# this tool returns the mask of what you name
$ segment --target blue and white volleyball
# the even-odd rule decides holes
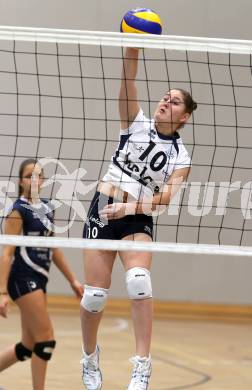
[[[162,23],[160,18],[158,14],[156,14],[153,10],[145,8],[136,8],[138,9],[133,9],[127,12],[124,16],[121,23],[121,29],[120,27],[121,32],[128,33],[153,34],[161,35],[162,31]]]

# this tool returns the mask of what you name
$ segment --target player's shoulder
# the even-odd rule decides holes
[[[148,127],[153,123],[153,119],[152,119],[146,115],[142,108],[141,107],[135,119],[135,123],[136,122],[149,126]]]
[[[40,202],[41,207],[44,211],[44,213],[48,216],[49,216],[53,217],[54,215],[55,210],[55,206],[52,200],[51,199],[41,198],[41,204]]]
[[[139,131],[143,131],[145,128],[148,129],[150,128],[152,120],[146,116],[142,108],[140,108],[135,118],[131,124],[130,125],[128,129],[121,130],[121,134],[124,134],[135,133]]]
[[[15,200],[9,212],[9,214],[14,211],[16,210],[18,212],[23,216],[27,216],[27,212],[33,212],[34,210],[34,205],[30,202],[25,197],[21,196]],[[46,209],[48,211],[46,212],[51,212],[51,208],[50,201],[47,199],[43,199],[45,198],[41,199],[40,200],[40,201],[36,208],[35,209],[41,208],[41,207]]]
[[[177,133],[178,137],[177,135],[176,141],[180,149],[186,148],[185,147],[184,142],[182,138],[179,133]]]
[[[22,216],[24,216],[25,210],[26,205],[27,207],[28,202],[25,198],[21,197],[20,197],[16,199],[15,200],[12,205],[8,211],[7,217],[8,216],[15,214],[18,214]]]
[[[18,198],[14,201],[12,209],[14,210],[18,210],[24,206],[22,205],[27,205],[29,203],[27,199],[23,197],[20,197]]]
[[[137,131],[141,131],[141,132],[145,131],[149,133],[152,128],[154,128],[154,120],[147,116],[141,107],[132,125],[134,126],[134,130]]]

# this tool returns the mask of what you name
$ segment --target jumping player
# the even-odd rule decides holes
[[[119,109],[121,121],[120,141],[107,172],[100,184],[91,204],[84,228],[84,238],[143,241],[148,242],[152,240],[153,228],[152,213],[168,205],[177,186],[186,180],[190,169],[191,161],[178,132],[186,123],[197,106],[188,92],[181,89],[173,89],[166,92],[158,104],[152,120],[146,118],[137,100],[136,79],[139,49],[127,48],[124,57],[122,77],[119,99]],[[84,255],[85,287],[81,305],[81,316],[83,339],[83,382],[87,390],[100,390],[102,385],[102,377],[99,367],[99,349],[97,345],[97,333],[111,282],[111,274],[117,251],[86,250]],[[136,346],[136,354],[132,359],[134,366],[128,390],[147,390],[151,373],[151,361],[150,350],[152,327],[152,290],[150,273],[151,261],[151,253],[145,252],[124,251],[119,254],[125,270],[126,285],[131,304]]]

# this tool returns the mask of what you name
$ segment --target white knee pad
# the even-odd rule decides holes
[[[126,285],[128,293],[130,299],[142,299],[151,298],[152,296],[152,286],[150,276],[150,271],[145,268],[137,267],[136,267],[129,269],[126,273]]]
[[[86,310],[90,312],[95,313],[101,312],[104,308],[107,300],[108,294],[108,289],[96,287],[85,285],[84,292],[81,302],[81,306]]]

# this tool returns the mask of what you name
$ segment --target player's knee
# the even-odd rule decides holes
[[[84,293],[81,302],[81,306],[86,310],[92,313],[96,313],[100,312],[104,309],[108,296],[108,289],[86,285],[85,284]]]
[[[43,360],[48,361],[51,359],[52,355],[53,352],[56,345],[56,341],[54,340],[49,340],[47,341],[37,342],[34,347],[33,352],[35,354],[40,358]]]
[[[126,286],[128,294],[130,299],[142,299],[151,298],[152,296],[152,287],[150,275],[150,271],[148,269],[140,267],[133,267],[126,272]]]
[[[32,351],[24,346],[21,342],[20,342],[15,345],[15,352],[16,356],[19,361],[24,361],[32,357]]]

